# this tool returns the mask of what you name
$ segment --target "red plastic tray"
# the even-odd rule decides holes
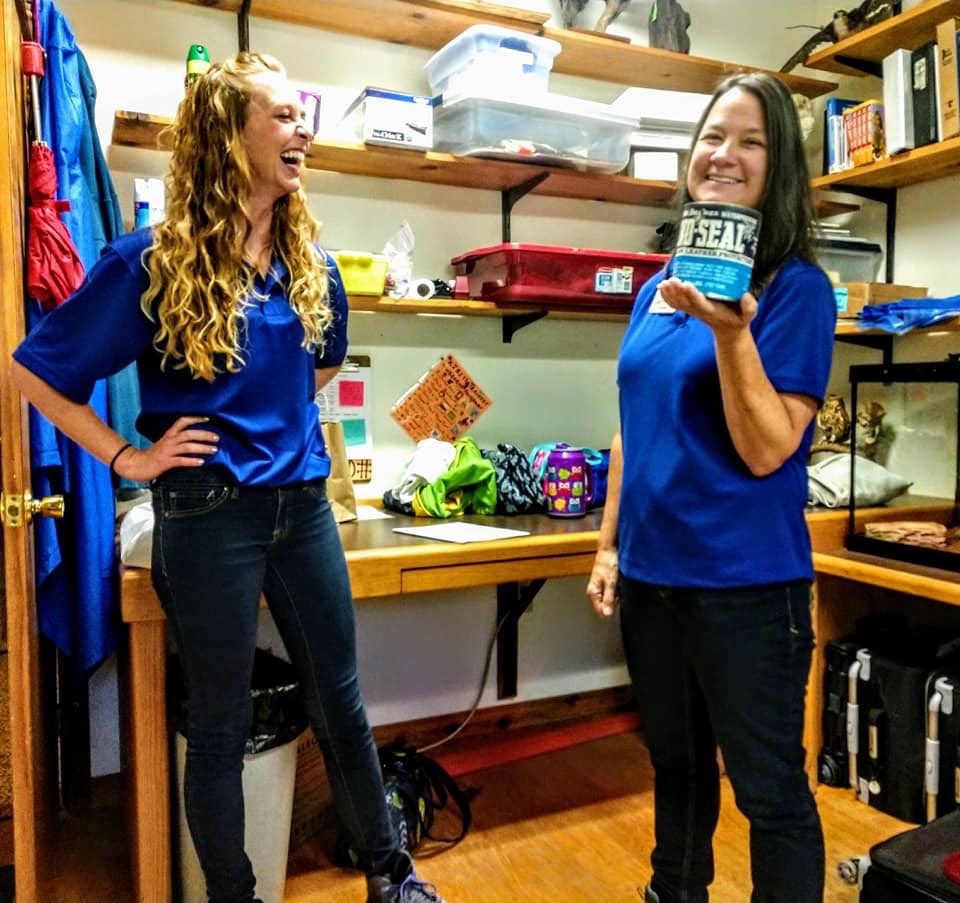
[[[467,276],[471,297],[499,303],[520,303],[530,306],[580,307],[587,310],[598,307],[631,310],[638,288],[667,262],[669,255],[636,253],[517,243],[505,243],[469,251],[450,260],[457,274]]]

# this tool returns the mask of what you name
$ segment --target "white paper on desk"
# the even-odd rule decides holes
[[[392,515],[372,505],[357,505],[357,516],[360,521],[383,519],[392,519]]]
[[[430,539],[449,542],[464,543],[503,539],[529,535],[529,531],[511,529],[487,526],[461,521],[450,522],[419,527],[402,527],[392,528],[394,532]]]

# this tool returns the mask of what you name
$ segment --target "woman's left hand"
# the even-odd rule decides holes
[[[716,333],[735,333],[746,329],[757,313],[757,300],[749,291],[743,295],[738,303],[732,303],[710,300],[692,284],[671,276],[660,283],[659,290],[664,301],[676,310],[684,312],[703,322]]]

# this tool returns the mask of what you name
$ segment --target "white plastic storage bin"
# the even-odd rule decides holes
[[[631,133],[637,120],[613,113],[608,105],[552,94],[545,94],[530,102],[493,96],[465,95],[443,98],[434,115],[434,149],[461,156],[480,156],[611,173],[621,172],[629,161]]]
[[[490,89],[511,94],[525,91],[546,92],[554,58],[562,50],[559,42],[520,31],[489,25],[478,24],[467,29],[434,54],[425,66],[432,94],[456,93],[460,94]]]
[[[880,245],[871,241],[851,236],[842,237],[814,237],[813,242],[814,250],[823,269],[836,278],[836,282],[875,282],[877,278],[882,257],[882,249]]]

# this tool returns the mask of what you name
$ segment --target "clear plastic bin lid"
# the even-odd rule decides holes
[[[449,70],[456,57],[469,51],[471,47],[486,52],[503,50],[520,51],[531,55],[530,64],[540,64],[545,68],[550,69],[553,60],[562,50],[561,44],[555,40],[513,29],[480,23],[467,28],[459,35],[447,43],[430,58],[424,67],[431,79]]]
[[[635,129],[639,124],[635,118],[618,113],[612,109],[610,105],[547,92],[537,96],[535,101],[527,102],[519,98],[506,97],[495,92],[477,93],[443,96],[437,109],[438,114],[442,114],[444,110],[454,110],[460,106],[466,107],[479,103],[487,110],[500,112],[519,113],[527,112],[539,114],[546,112],[582,119],[588,119]]]

